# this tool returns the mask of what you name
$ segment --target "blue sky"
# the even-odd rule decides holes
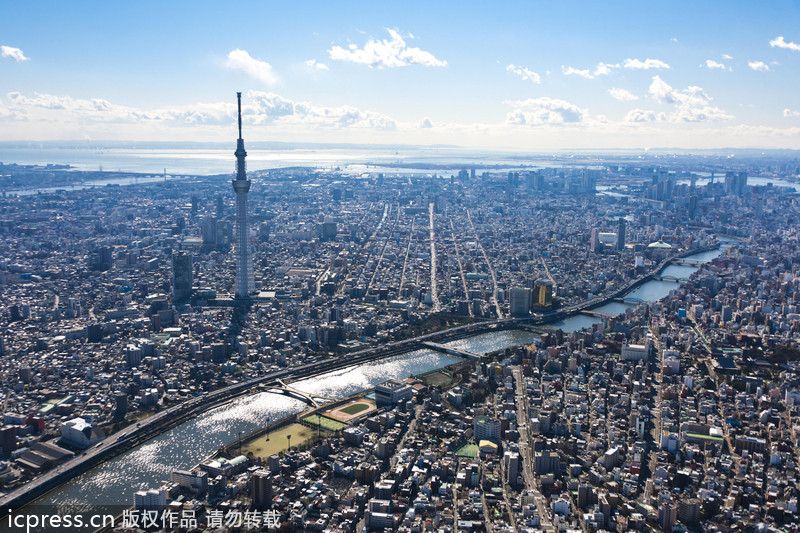
[[[38,2],[0,3],[0,140],[155,140],[226,141],[234,134],[235,91],[243,91],[247,140],[445,144],[530,151],[590,148],[696,148],[749,147],[800,148],[800,2],[508,2],[493,6],[485,2],[240,2],[233,8],[218,2]]]

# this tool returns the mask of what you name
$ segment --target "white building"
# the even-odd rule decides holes
[[[569,500],[563,497],[562,497],[552,502],[551,507],[554,514],[560,515],[565,517],[569,517],[571,506]]]
[[[598,239],[601,244],[608,245],[615,245],[617,241],[617,233],[603,232],[598,233]]]
[[[413,389],[408,384],[394,380],[388,380],[375,387],[375,398],[377,405],[394,405],[402,401],[413,398]]]
[[[615,446],[608,449],[604,454],[602,461],[604,467],[608,470],[612,469],[619,464],[620,455],[619,446]]]
[[[676,351],[672,350],[664,351],[663,356],[662,368],[666,374],[674,375],[680,373],[680,353]]]
[[[660,443],[661,449],[674,453],[679,449],[680,445],[680,439],[677,433],[671,433],[667,430],[663,430]]]
[[[101,428],[95,426],[90,422],[82,418],[78,417],[62,423],[61,428],[62,441],[65,443],[81,449],[85,449],[101,441],[105,436]]]
[[[648,360],[651,349],[651,345],[649,341],[647,344],[627,344],[622,347],[621,352],[621,360]]]
[[[139,491],[134,494],[134,508],[139,509],[160,510],[166,507],[166,489],[151,489],[146,491]]]
[[[395,526],[394,516],[390,513],[370,512],[367,513],[366,520],[368,527],[378,530],[382,530],[388,528],[393,529]]]
[[[501,426],[500,421],[484,415],[475,416],[474,423],[474,437],[477,443],[483,440],[500,440]]]
[[[519,453],[508,450],[504,454],[504,464],[508,478],[508,483],[512,485],[516,485],[519,472],[520,460]]]
[[[203,471],[174,470],[171,474],[171,481],[179,485],[185,489],[196,492],[201,492],[207,490],[208,486],[208,472]]]

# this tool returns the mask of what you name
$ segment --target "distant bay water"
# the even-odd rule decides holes
[[[250,171],[295,167],[335,170],[346,176],[357,176],[368,173],[402,174],[450,176],[464,169],[476,168],[478,174],[488,170],[507,172],[533,170],[549,167],[569,167],[602,169],[606,157],[595,154],[529,154],[468,149],[457,147],[427,147],[323,146],[317,147],[282,145],[255,142],[248,145],[247,165]],[[146,176],[130,182],[139,184],[158,180],[165,174],[169,176],[201,176],[234,173],[234,146],[225,147],[216,143],[209,146],[183,146],[181,142],[171,146],[99,146],[95,147],[61,146],[47,143],[26,145],[0,142],[0,162],[5,164],[34,165],[69,165],[74,171],[94,171],[138,173]],[[5,193],[28,194],[58,189],[78,189],[109,184],[127,185],[128,178],[94,176],[77,180],[70,185],[41,189],[9,190]],[[799,190],[798,185],[778,178],[750,176],[748,185],[764,186],[769,184]],[[710,173],[698,172],[697,186],[708,184]],[[604,191],[604,195],[621,196],[616,192]],[[4,188],[0,171],[0,191]],[[724,174],[717,177],[717,181],[724,180]],[[678,183],[690,183],[685,178]]]
[[[533,169],[548,166],[560,166],[564,162],[545,158],[528,158],[510,154],[502,155],[447,148],[436,149],[327,148],[262,149],[248,146],[247,162],[249,170],[259,170],[292,167],[308,167],[326,169],[338,169],[356,174],[363,172],[448,174],[472,166],[512,169]],[[56,164],[69,165],[77,170],[92,171],[131,172],[162,175],[212,175],[233,173],[235,145],[227,148],[114,148],[10,147],[0,146],[0,162],[5,164],[36,165]]]

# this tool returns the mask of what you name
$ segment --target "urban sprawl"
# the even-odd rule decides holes
[[[128,494],[122,530],[375,532],[569,531],[798,531],[800,415],[800,196],[795,190],[800,162],[788,158],[645,157],[639,160],[607,157],[512,168],[342,170],[299,168],[251,172],[248,213],[254,293],[245,300],[236,297],[236,206],[229,176],[174,176],[139,184],[57,190],[77,180],[111,176],[49,166],[0,165],[0,179],[17,189],[0,196],[0,388],[2,404],[0,502],[6,512],[203,411],[246,394],[287,394],[308,404],[307,410],[234,438],[197,465],[182,464],[178,454],[169,480]],[[458,356],[460,363],[416,376],[397,376],[357,394],[329,400],[293,389],[292,380],[422,348]],[[536,333],[536,342],[474,354],[455,341],[491,331],[520,329]],[[670,284],[665,297],[651,301],[630,292],[649,283]]]

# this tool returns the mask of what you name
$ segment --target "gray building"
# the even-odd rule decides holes
[[[191,297],[193,275],[192,270],[192,256],[188,253],[183,251],[173,252],[172,260],[173,276],[173,298],[174,302],[178,303],[187,301]]]

